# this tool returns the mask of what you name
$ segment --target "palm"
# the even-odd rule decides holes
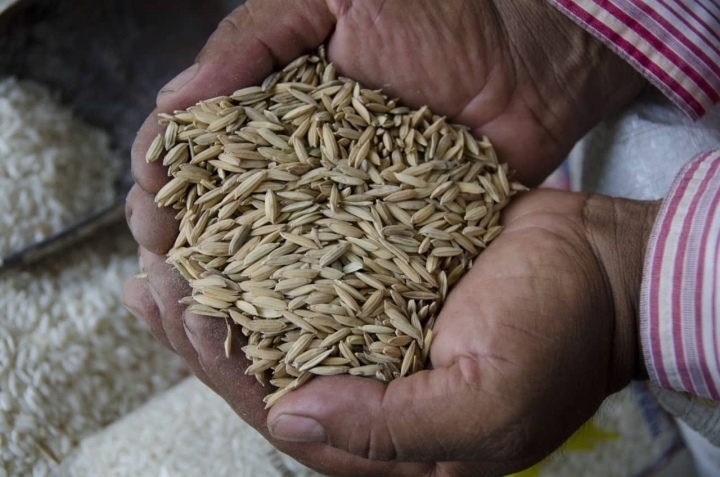
[[[429,439],[446,444],[444,462],[419,464],[387,463],[356,458],[322,445],[275,442],[282,450],[307,463],[330,473],[344,471],[351,475],[424,475],[451,476],[476,475],[508,465],[507,472],[535,463],[555,449],[592,415],[604,398],[621,384],[611,363],[615,330],[613,302],[599,263],[583,228],[584,195],[552,191],[535,191],[518,198],[505,213],[506,229],[479,258],[451,293],[437,322],[430,357],[433,370],[391,383],[388,387],[372,380],[347,377],[323,378],[314,380],[288,397],[310,403],[311,414],[325,415],[339,426],[358,425],[354,416],[342,417],[348,409],[364,409],[368,401],[392,409],[411,407],[420,400],[439,415],[432,419],[425,416],[394,426],[395,448],[393,455],[374,455],[374,444],[364,441],[335,443],[364,458],[427,461],[427,456],[412,453],[415,441]],[[219,386],[232,391],[223,393],[232,406],[264,432],[264,413],[249,402],[265,393],[260,387],[254,393],[234,379]],[[461,405],[448,406],[447,388],[468,397]],[[453,446],[454,436],[476,436],[477,442],[461,441],[462,450]],[[271,411],[270,420],[283,412],[283,400]],[[358,436],[371,435],[359,423]],[[456,368],[460,373],[440,373]],[[450,458],[467,460],[447,463]],[[451,426],[438,424],[447,420]]]
[[[471,270],[452,292],[436,326],[436,336],[431,353],[432,365],[436,368],[449,367],[463,359],[470,360],[468,376],[477,378],[477,383],[496,409],[497,428],[512,433],[514,420],[532,415],[535,422],[523,421],[525,436],[533,436],[536,441],[528,443],[541,457],[557,447],[592,414],[607,395],[616,390],[607,365],[611,360],[614,325],[611,293],[602,278],[604,274],[583,229],[584,196],[550,191],[537,191],[519,198],[508,210],[505,216],[506,229],[478,259]],[[504,450],[490,448],[488,458],[501,458]],[[491,427],[487,415],[481,415],[482,424]],[[467,426],[479,426],[480,422],[468,419]],[[504,436],[517,440],[524,436]]]

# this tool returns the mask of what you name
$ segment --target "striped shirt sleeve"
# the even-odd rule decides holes
[[[554,5],[630,63],[686,113],[693,118],[699,118],[720,99],[720,2],[715,0],[547,0]]]
[[[700,155],[685,166],[676,179],[662,205],[648,243],[640,301],[640,336],[646,367],[652,382],[660,387],[715,400],[720,399],[720,269],[718,263],[720,256],[720,150]]]

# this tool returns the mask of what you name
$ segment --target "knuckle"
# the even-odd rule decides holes
[[[232,14],[222,19],[218,25],[217,30],[220,32],[225,32],[233,34],[240,31],[240,26],[235,14]]]
[[[350,453],[371,461],[389,461],[396,460],[398,455],[393,446],[388,446],[386,439],[373,429],[370,429],[363,438],[358,439],[351,436],[347,448]]]
[[[368,418],[365,425],[357,432],[348,433],[346,438],[347,440],[345,448],[353,454],[372,461],[392,461],[404,457],[399,454],[397,444],[398,440],[388,422],[392,422],[386,414],[388,407],[386,401],[388,393],[384,391],[381,396],[372,408],[375,410]]]
[[[256,14],[256,8],[263,8],[262,5],[258,6],[256,1],[250,0],[234,10],[220,21],[217,30],[221,32],[226,32],[230,34],[236,34],[244,29],[243,23],[247,23],[252,28]]]

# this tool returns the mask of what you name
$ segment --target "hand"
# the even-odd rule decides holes
[[[410,105],[428,104],[434,110],[493,138],[502,158],[521,170],[524,182],[535,183],[554,168],[577,138],[597,121],[618,109],[638,92],[644,82],[629,67],[546,4],[535,2],[414,2],[411,10],[401,1],[309,1],[302,4],[278,0],[251,1],[223,22],[198,59],[199,67],[185,74],[158,95],[158,110],[168,111],[186,107],[196,101],[260,82],[273,69],[329,39],[329,56],[344,74],[403,97]],[[135,314],[147,321],[156,337],[185,358],[198,376],[227,399],[239,415],[269,437],[261,400],[266,391],[241,374],[246,362],[237,354],[241,344],[235,342],[232,360],[221,359],[225,322],[189,315],[181,319],[184,309],[176,301],[190,292],[183,280],[161,257],[170,247],[178,230],[171,211],[155,208],[153,196],[168,178],[158,163],[146,165],[144,153],[157,131],[155,111],[141,129],[133,151],[133,170],[137,184],[128,198],[128,220],[139,244],[148,279],[135,279],[126,286],[125,301]],[[437,466],[372,462],[323,444],[289,444],[272,439],[277,446],[300,460],[333,475],[416,475],[433,469],[463,474],[461,465]],[[379,391],[376,383],[361,381],[363,385]],[[535,41],[535,31],[542,31],[542,41]],[[436,456],[429,454],[422,460],[433,460]],[[507,468],[517,468],[519,459]],[[480,467],[468,467],[474,473]],[[523,462],[535,460],[525,456]]]
[[[594,413],[608,395],[645,376],[637,341],[637,307],[645,245],[659,204],[555,191],[532,191],[517,198],[504,213],[505,230],[487,249],[450,295],[437,322],[430,357],[432,369],[385,385],[371,380],[349,377],[318,378],[282,399],[267,416],[260,401],[265,391],[241,370],[248,364],[237,350],[229,360],[224,357],[225,325],[223,321],[185,314],[186,335],[176,323],[178,310],[166,310],[162,316],[150,309],[142,313],[159,336],[189,360],[201,377],[218,391],[240,415],[271,439],[282,450],[329,475],[435,475],[439,476],[498,475],[526,468],[554,450]],[[168,297],[172,288],[161,281],[172,275],[157,257],[148,268],[150,283],[163,306],[177,307]]]
[[[451,0],[447,1],[417,0],[410,4],[402,0],[297,0],[252,0],[225,19],[198,58],[195,67],[166,86],[158,95],[158,109],[162,111],[184,108],[200,100],[259,83],[274,69],[327,42],[330,61],[335,62],[339,71],[369,87],[383,88],[390,95],[399,95],[409,106],[429,105],[434,112],[473,129],[476,134],[490,136],[501,158],[518,171],[518,179],[529,186],[537,185],[560,164],[576,141],[600,120],[615,113],[639,93],[645,83],[641,76],[622,60],[546,2],[523,0]],[[152,194],[166,178],[161,168],[144,164],[144,153],[157,132],[156,115],[152,114],[138,135],[133,162],[137,183]]]
[[[435,462],[426,469],[434,476],[501,475],[526,468],[551,453],[594,414],[603,400],[635,379],[646,378],[637,340],[637,309],[645,245],[659,205],[556,191],[535,191],[517,198],[505,214],[505,230],[480,257],[450,295],[437,321],[430,357],[432,369],[385,385],[372,381],[341,377],[314,381],[283,399],[270,411],[268,422],[272,436],[296,442],[321,442],[372,460]]]

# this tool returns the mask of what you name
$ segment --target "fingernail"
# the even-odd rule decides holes
[[[311,418],[303,417],[294,415],[284,414],[278,417],[269,427],[270,434],[277,439],[290,442],[302,442],[309,443],[326,442],[327,439],[325,431],[319,422]]]
[[[139,308],[137,308],[126,303],[124,303],[125,308],[137,319],[142,322],[146,322],[146,320],[142,312]]]
[[[156,306],[157,306],[160,317],[165,317],[163,300],[159,293],[155,289],[153,285],[153,281],[148,278],[148,284],[150,293],[154,301]]]
[[[197,332],[198,322],[197,324],[198,317],[192,313],[184,313],[182,316],[183,325],[186,331],[186,333],[191,342],[192,342]]]
[[[128,228],[132,233],[131,217],[132,218],[133,213],[133,209],[129,202],[126,199],[125,215]]]
[[[188,68],[179,74],[169,82],[161,89],[161,93],[167,93],[176,92],[180,90],[192,80],[196,74],[199,68],[199,64],[195,64]]]
[[[148,324],[148,320],[145,316],[145,310],[141,307],[140,307],[123,302],[123,305],[125,305],[125,309],[130,312],[130,314],[136,318],[142,323]]]

